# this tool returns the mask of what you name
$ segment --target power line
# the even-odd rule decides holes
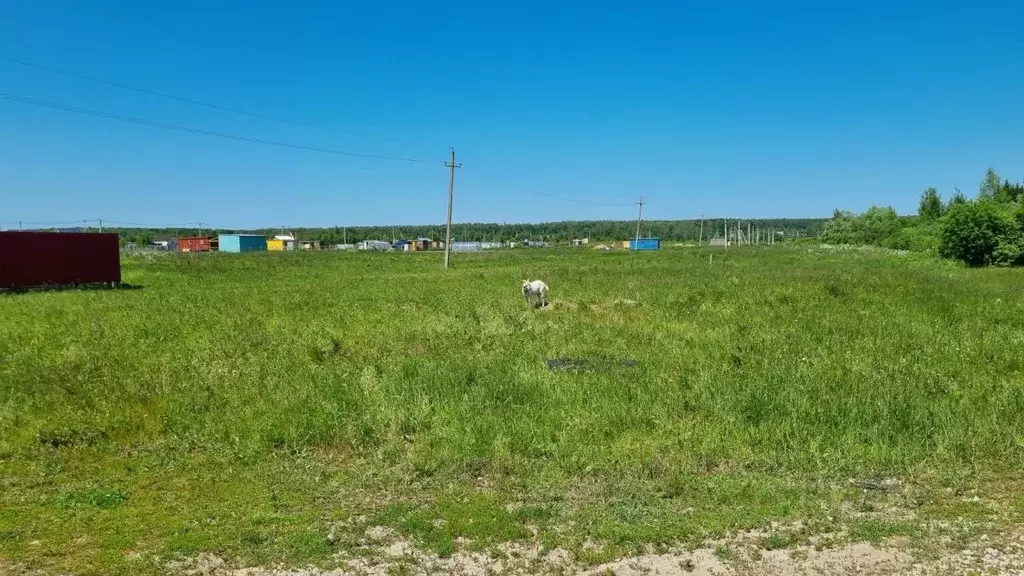
[[[134,227],[158,229],[163,228],[167,229],[174,228],[193,228],[202,222],[194,222],[175,224],[168,224],[157,226],[150,224],[108,220],[103,220],[104,223],[113,227]]]
[[[548,193],[527,187],[521,186],[501,179],[475,168],[467,167],[466,169],[482,176],[510,187],[527,193],[569,202],[598,206],[609,207],[620,207],[631,206],[634,204],[618,203],[611,203],[575,198],[571,198]]]
[[[447,214],[445,243],[444,268],[448,270],[450,262],[452,222],[453,198],[455,173],[456,168],[461,168],[461,164],[456,163],[455,148],[451,147],[451,159],[446,164],[450,171],[449,187],[448,194]]]
[[[166,129],[255,143],[354,157],[424,163],[435,163],[436,161],[402,157],[358,153],[307,146],[235,135],[202,129],[147,120],[8,94],[0,94],[1,98],[23,103]],[[131,85],[0,55],[0,60],[12,64],[144,94],[264,120],[339,133],[363,136],[322,126],[239,109]],[[477,169],[466,168],[485,177],[527,193],[573,203],[609,207],[624,207],[632,204],[602,202],[561,196],[518,185],[502,180]]]
[[[84,74],[73,72],[5,56],[0,55],[0,61],[46,72],[109,86],[138,93],[186,103],[211,109],[279,123],[360,137],[365,139],[366,135],[347,131],[343,131],[328,127],[230,107],[149,89],[143,88]],[[390,138],[385,138],[391,143],[400,143]]]
[[[645,203],[642,194],[638,203],[639,207],[637,223],[636,234],[635,238],[637,243],[637,248],[639,248],[640,230],[641,226],[642,214],[643,207]]]
[[[6,93],[0,93],[0,99],[26,104],[137,124],[177,131],[252,143],[345,156],[372,159],[400,161],[419,163],[438,163],[435,161],[404,157],[369,154],[316,147],[250,137],[185,126],[154,121],[68,105]]]
[[[13,225],[18,224],[38,226],[65,226],[78,225],[85,223],[99,222],[99,219],[86,219],[88,220],[78,219],[79,220],[65,221],[29,221],[25,220],[21,221],[8,221],[0,222],[0,225]]]

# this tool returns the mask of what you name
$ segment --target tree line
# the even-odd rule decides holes
[[[993,168],[989,168],[980,184],[977,196],[972,199],[957,191],[945,201],[935,187],[928,188],[921,195],[916,216],[899,216],[892,207],[873,206],[860,215],[836,209],[832,219],[825,223],[821,236],[823,243],[877,245],[890,248],[937,253],[941,257],[959,260],[971,266],[1002,265],[1024,265],[1024,183],[1015,183],[1001,178]]]
[[[631,239],[636,233],[636,221],[567,221],[530,224],[478,223],[453,223],[453,241],[495,241],[502,242],[534,240],[556,243],[566,243],[575,238],[588,238],[593,242]],[[659,237],[664,241],[697,242],[703,233],[703,240],[722,237],[726,222],[732,231],[737,222],[745,235],[749,222],[751,228],[781,232],[781,238],[815,237],[820,233],[827,219],[718,219],[699,220],[654,220],[641,222],[641,237]],[[393,226],[365,226],[285,229],[283,233],[292,234],[298,239],[319,241],[332,245],[345,243],[353,244],[366,240],[392,240],[424,238],[442,240],[446,233],[443,225],[397,225]],[[282,234],[282,229],[199,229],[167,228],[153,229],[131,228],[114,228],[107,231],[119,233],[123,243],[146,245],[156,239],[202,235],[214,236],[220,233],[251,233],[272,236]]]

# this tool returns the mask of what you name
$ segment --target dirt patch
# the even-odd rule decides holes
[[[539,312],[551,312],[556,310],[573,311],[577,309],[577,305],[573,302],[555,299],[549,299],[542,306],[540,303],[531,305],[533,309]]]
[[[589,570],[587,576],[603,576],[609,574],[620,576],[644,576],[651,574],[666,576],[684,575],[699,576],[749,576],[872,575],[888,575],[902,573],[912,564],[910,554],[893,549],[875,547],[866,543],[856,543],[844,547],[819,551],[810,547],[801,547],[791,550],[776,550],[763,552],[753,548],[727,554],[722,549],[703,548],[692,551],[625,559]]]
[[[581,566],[569,551],[558,548],[548,551],[538,542],[506,543],[484,552],[472,550],[472,541],[460,539],[457,552],[444,558],[419,548],[390,529],[375,526],[367,530],[356,548],[339,553],[333,568],[231,568],[215,556],[207,555],[168,566],[169,574],[195,576],[368,576],[449,574],[470,576],[507,575],[648,576],[801,576],[890,575],[933,576],[974,573],[1007,576],[1024,576],[1024,531],[1000,540],[999,544],[982,539],[965,549],[919,560],[906,540],[892,539],[877,545],[865,542],[856,542],[832,548],[810,545],[767,551],[758,543],[763,541],[763,533],[749,532],[710,542],[694,550],[677,549],[661,554],[651,554],[626,558],[598,566]]]
[[[37,570],[31,570],[23,565],[9,562],[2,557],[0,557],[0,574],[7,576],[49,576],[45,572]]]

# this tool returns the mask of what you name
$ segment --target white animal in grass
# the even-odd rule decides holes
[[[541,306],[547,306],[547,298],[549,290],[547,285],[542,280],[522,280],[522,293],[526,301],[529,303],[532,298],[536,298]]]

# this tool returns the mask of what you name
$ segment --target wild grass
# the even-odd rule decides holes
[[[155,571],[168,559],[209,550],[243,562],[328,561],[339,542],[324,538],[342,520],[353,534],[375,523],[391,526],[444,554],[461,535],[485,544],[526,537],[534,526],[550,546],[600,540],[608,554],[640,544],[683,541],[776,519],[810,517],[860,498],[847,479],[900,478],[938,487],[988,479],[1013,480],[1024,462],[1024,301],[1018,269],[969,270],[922,257],[882,252],[773,247],[710,252],[687,248],[646,254],[534,251],[456,255],[454,270],[443,271],[437,254],[221,254],[126,259],[123,278],[142,290],[47,292],[0,297],[0,557],[84,574]],[[637,367],[611,366],[605,371],[551,372],[545,361],[563,356],[637,360]],[[550,309],[530,309],[517,291],[522,278],[542,278],[552,289]],[[867,535],[891,533],[894,527],[871,524],[859,529]]]

